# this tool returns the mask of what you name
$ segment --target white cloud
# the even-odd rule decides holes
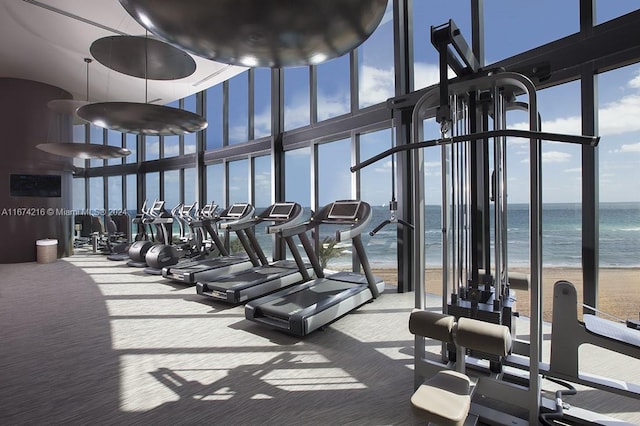
[[[393,66],[387,69],[383,69],[365,65],[364,64],[360,70],[360,86],[359,90],[360,104],[367,106],[386,101],[389,98],[394,96],[394,75]]]
[[[333,94],[323,93],[318,93],[318,120],[321,121],[336,116],[348,113],[350,110],[350,99],[348,93],[337,93]]]
[[[542,153],[542,163],[557,163],[568,162],[572,158],[571,154],[563,152],[557,151],[548,151]]]
[[[633,94],[622,98],[618,101],[604,105],[599,111],[599,135],[611,135],[627,133],[640,130],[640,120],[637,118],[640,117],[640,94]],[[636,77],[633,81],[640,78]]]
[[[640,142],[632,144],[623,144],[620,148],[620,149],[615,151],[615,152],[626,153],[640,153]]]
[[[414,62],[414,87],[417,89],[427,87],[439,83],[439,68],[437,65],[428,63],[420,62]]]
[[[640,71],[638,72],[637,72],[635,77],[628,83],[628,86],[632,88],[640,89]]]
[[[375,172],[382,173],[388,173],[391,169],[392,162],[393,161],[389,160],[385,162],[380,164],[376,167],[374,169]]]

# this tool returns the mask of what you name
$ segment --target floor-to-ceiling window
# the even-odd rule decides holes
[[[599,148],[599,237],[599,273],[598,309],[622,319],[638,319],[640,302],[640,274],[637,269],[640,265],[640,191],[638,185],[640,181],[640,123],[637,118],[640,110],[640,64],[635,64],[598,75],[598,132],[601,137]]]
[[[367,40],[357,49],[358,67],[358,103],[360,108],[383,102],[395,94],[394,87],[395,76],[394,63],[393,14],[393,2],[389,1],[386,11],[379,26]]]

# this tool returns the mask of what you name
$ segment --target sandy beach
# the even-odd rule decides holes
[[[601,268],[599,272],[599,296],[597,309],[603,312],[621,319],[638,319],[640,314],[640,268]],[[565,280],[573,283],[577,288],[579,304],[582,299],[582,270],[578,268],[543,268],[542,308],[544,321],[551,321],[553,298],[553,285],[560,280]],[[441,294],[441,269],[426,269],[426,276],[427,292],[435,294]],[[516,310],[523,316],[529,316],[529,293],[524,291],[516,291]],[[375,269],[373,273],[384,279],[388,284],[397,285],[397,271],[392,269]]]

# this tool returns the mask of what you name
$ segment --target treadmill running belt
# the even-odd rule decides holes
[[[285,319],[294,314],[300,311],[316,304],[320,301],[326,301],[344,292],[363,291],[369,289],[366,284],[361,285],[345,282],[335,281],[328,279],[321,279],[315,284],[309,287],[304,291],[298,291],[281,298],[260,305],[259,308],[264,315]]]

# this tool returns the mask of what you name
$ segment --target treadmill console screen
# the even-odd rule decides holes
[[[294,208],[294,203],[278,203],[273,206],[269,215],[270,217],[281,218],[289,218]]]
[[[154,202],[150,210],[149,209],[149,213],[154,214],[154,213],[157,214],[161,212],[163,210],[165,202],[163,201],[154,201]]]
[[[228,218],[229,217],[242,217],[243,215],[246,211],[248,207],[248,204],[235,204],[234,203],[227,213]]]
[[[335,219],[352,220],[356,219],[360,207],[361,201],[338,201],[333,204],[327,217],[329,219]]]

